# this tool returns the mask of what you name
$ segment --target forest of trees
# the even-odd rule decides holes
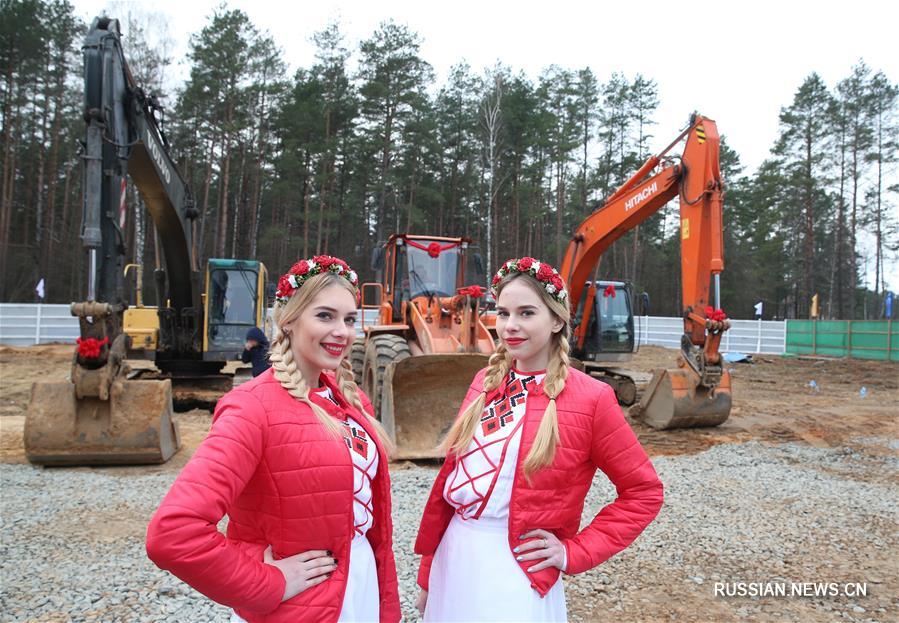
[[[149,37],[154,25],[145,17],[121,16],[125,52],[136,80],[166,103],[165,131],[182,174],[188,180],[198,208],[202,256],[259,258],[276,275],[298,258],[325,252],[343,257],[368,278],[370,250],[392,232],[471,236],[486,251],[492,268],[508,257],[528,254],[557,263],[574,228],[649,157],[648,145],[656,133],[675,135],[682,128],[659,128],[653,120],[660,101],[657,84],[648,74],[597,76],[588,68],[547,67],[535,81],[505,63],[481,70],[459,62],[441,84],[421,51],[422,39],[405,25],[386,20],[361,43],[347,41],[336,22],[311,35],[317,51],[314,63],[289,75],[277,43],[242,12],[222,5],[190,39],[189,78],[175,92],[164,93],[163,73],[173,62],[164,36]],[[858,59],[850,74],[833,86],[813,72],[780,111],[778,139],[757,171],[748,173],[726,141],[727,128],[740,120],[717,119],[724,136],[721,159],[725,185],[725,272],[722,278],[722,306],[733,318],[751,317],[754,303],[765,302],[765,317],[809,317],[811,296],[818,293],[822,318],[880,317],[885,290],[884,261],[899,250],[895,204],[899,195],[899,88],[885,75]],[[0,97],[2,104],[0,203],[0,301],[34,301],[34,285],[43,277],[49,302],[67,302],[85,297],[85,256],[80,243],[83,119],[80,45],[86,29],[67,0],[0,0]],[[601,277],[627,279],[651,295],[654,315],[679,315],[679,238],[676,201],[615,244],[600,262]],[[133,188],[129,191],[128,258],[150,270],[156,261],[153,226]],[[875,275],[873,291],[863,284],[866,273]]]

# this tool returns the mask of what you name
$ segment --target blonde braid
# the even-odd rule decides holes
[[[486,404],[486,397],[488,393],[496,389],[503,381],[511,368],[512,360],[504,344],[500,344],[488,360],[488,366],[484,379],[482,392],[455,421],[440,446],[440,450],[446,454],[453,453],[457,455],[463,454],[473,439],[477,426]]]
[[[564,389],[569,370],[569,344],[567,331],[563,330],[553,336],[556,343],[548,363],[546,376],[544,382],[544,390],[549,398],[549,403],[544,413],[532,446],[524,462],[524,472],[526,476],[530,476],[538,470],[551,464],[555,457],[556,449],[560,439],[556,399]]]
[[[309,406],[320,421],[328,430],[338,437],[342,437],[342,430],[337,420],[329,415],[318,405],[309,400],[308,395],[310,389],[297,366],[290,346],[289,337],[276,327],[275,335],[269,354],[274,376],[285,390],[297,400]]]
[[[345,357],[341,362],[336,371],[336,382],[341,393],[347,401],[355,407],[363,417],[367,418],[368,422],[374,430],[386,452],[389,456],[396,450],[390,438],[379,421],[367,413],[364,409],[359,394],[359,388],[355,381],[351,362]]]

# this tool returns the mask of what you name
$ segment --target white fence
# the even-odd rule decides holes
[[[74,343],[79,334],[78,319],[70,315],[69,305],[59,304],[49,305],[0,303],[0,345],[22,346],[53,342]],[[764,353],[781,354],[785,351],[786,322],[779,321],[731,320],[732,327],[723,337],[721,347],[722,352]],[[644,316],[634,318],[639,345],[657,345],[672,348],[679,348],[684,323],[680,318]],[[376,320],[377,310],[365,310],[366,324],[370,324]],[[356,323],[357,332],[361,334],[361,318]]]
[[[720,350],[726,352],[781,354],[785,353],[786,335],[786,321],[740,320],[731,320],[731,327],[722,338]],[[673,317],[661,317],[644,316],[635,318],[635,327],[639,345],[656,345],[672,348],[679,348],[684,325],[682,319]]]

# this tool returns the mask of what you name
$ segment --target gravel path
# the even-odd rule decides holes
[[[899,573],[896,562],[899,538],[899,442],[870,436],[849,447],[823,449],[794,444],[771,446],[755,442],[738,445],[719,445],[697,455],[654,458],[654,463],[666,487],[666,504],[656,522],[626,551],[591,572],[565,580],[572,621],[709,620],[899,621]],[[0,526],[0,615],[3,621],[228,621],[229,610],[208,600],[152,564],[145,556],[142,540],[146,523],[173,479],[171,472],[148,473],[146,468],[42,469],[24,465],[1,465],[2,507]],[[400,465],[393,471],[395,539],[402,603],[407,620],[412,620],[417,561],[411,550],[422,507],[436,471],[428,467]],[[715,582],[834,582],[840,587],[838,596],[716,597]],[[588,499],[585,520],[614,498],[612,485],[599,473]],[[841,587],[853,582],[866,583],[867,596],[847,596]]]

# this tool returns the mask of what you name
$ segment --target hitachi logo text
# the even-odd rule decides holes
[[[627,201],[625,205],[625,212],[629,211],[637,206],[641,203],[648,197],[657,191],[657,183],[653,182],[652,184],[646,187]]]
[[[146,145],[151,155],[167,184],[171,184],[171,172],[165,161],[165,157],[153,136],[149,128],[147,128],[146,137]]]

